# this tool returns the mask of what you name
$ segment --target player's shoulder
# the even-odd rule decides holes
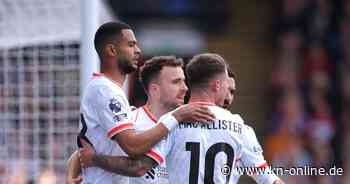
[[[245,124],[242,129],[242,139],[246,148],[254,153],[260,153],[262,152],[262,148],[257,138],[254,128],[250,126]]]
[[[234,114],[227,110],[218,106],[210,106],[210,108],[211,112],[215,114],[218,117],[222,117],[229,118],[230,120],[235,122],[238,123],[244,124],[244,121],[240,114]]]
[[[87,89],[90,90],[94,91],[105,90],[109,91],[107,90],[113,91],[119,93],[124,93],[123,89],[118,85],[113,82],[105,77],[99,77],[92,80],[88,83]]]
[[[254,128],[246,124],[244,124],[242,128],[242,133],[243,131],[242,135],[246,137],[248,139],[256,139],[256,134]]]
[[[110,84],[109,80],[105,77],[101,77],[103,76],[100,77],[96,77],[91,79],[88,84],[88,87],[92,87],[100,85],[110,85]]]
[[[87,86],[85,90],[85,93],[96,97],[101,96],[119,96],[124,97],[125,95],[124,91],[118,86],[106,78],[104,77],[99,77],[99,78],[91,80]]]
[[[122,106],[129,106],[128,101],[124,91],[120,90],[116,87],[112,85],[108,82],[108,79],[104,79],[104,77],[98,77],[100,78],[94,79],[89,83],[84,92],[82,100],[82,103],[88,105],[88,104],[92,104],[91,108],[96,108],[96,106],[105,107],[109,107],[112,111],[117,110],[122,108]]]
[[[211,105],[209,106],[208,106],[211,112],[215,114],[224,115],[232,114],[230,112],[225,109],[215,105]]]
[[[255,132],[254,128],[246,124],[245,123],[243,127],[247,133],[252,134],[252,133],[255,134]]]
[[[244,124],[244,121],[240,114],[234,114],[230,113],[232,114],[232,118],[236,121],[235,122],[239,123]]]

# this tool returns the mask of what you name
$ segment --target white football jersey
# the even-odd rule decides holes
[[[231,171],[232,183],[238,183],[239,179],[240,178],[242,174],[237,171],[237,169],[234,169]],[[241,162],[237,157],[237,160],[235,162],[235,168],[240,167],[242,167]]]
[[[264,160],[263,152],[262,148],[257,139],[255,132],[253,128],[247,125],[244,125],[244,136],[242,136],[243,148],[241,154],[238,156],[239,164],[236,164],[236,167],[251,168],[261,168],[265,170],[259,170],[262,171],[266,171],[262,173],[250,175],[257,183],[262,184],[271,184],[275,181],[279,179],[270,169],[265,159]]]
[[[162,164],[157,166],[153,168],[144,175],[145,176],[139,177],[134,177],[130,178],[130,184],[168,184],[168,173],[166,169],[166,164],[164,161]],[[139,132],[145,131],[153,127],[157,124],[157,118],[151,113],[147,107],[147,105],[144,106],[139,108],[133,111],[132,110],[133,120],[136,130]]]
[[[240,159],[247,166],[262,162],[266,163],[261,152],[260,145],[246,145],[251,143],[255,144],[256,137],[252,135],[251,128],[245,125],[242,118],[236,114],[235,115],[224,109],[212,104],[208,107],[216,116],[215,122],[206,124],[196,123],[180,123],[178,127],[168,135],[168,137],[156,145],[152,150],[153,154],[146,154],[159,164],[166,160],[170,183],[207,184],[223,184],[236,182],[237,178],[232,177],[231,171],[235,168],[235,160]],[[265,178],[269,178],[274,181],[277,178],[270,176],[265,176],[263,182],[259,181],[259,183],[269,183]]]
[[[97,153],[99,154],[115,156],[127,156],[127,155],[116,142],[111,139],[114,135],[128,129],[134,129],[130,106],[126,96],[120,85],[109,79],[101,74],[94,74],[94,76],[87,86],[82,98],[81,107],[81,134],[83,133],[93,145]],[[92,168],[83,169],[82,173],[84,178],[83,183],[86,184],[129,184],[129,177],[119,175],[108,172],[96,167],[90,167]]]

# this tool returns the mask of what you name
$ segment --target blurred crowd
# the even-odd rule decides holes
[[[346,171],[350,169],[350,158],[346,155],[350,153],[350,126],[347,122],[350,116],[350,2],[338,0],[285,0],[277,2],[275,8],[280,11],[275,15],[273,27],[275,42],[276,64],[271,75],[269,96],[272,96],[273,109],[269,131],[264,143],[265,154],[273,166],[293,167],[300,166],[312,166],[330,168],[335,166],[344,169],[344,176],[282,176],[288,184],[297,183],[309,184],[349,183],[350,175]]]

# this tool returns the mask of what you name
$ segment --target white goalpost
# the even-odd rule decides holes
[[[92,72],[98,71],[98,60],[93,47],[93,35],[100,23],[112,17],[103,4],[103,0],[1,0],[0,5],[0,184],[22,183],[26,184],[31,182],[48,184],[55,183],[64,183],[64,177],[67,159],[76,148],[76,139],[79,123],[79,108],[81,92]]]

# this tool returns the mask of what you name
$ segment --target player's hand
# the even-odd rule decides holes
[[[83,179],[81,175],[77,176],[79,177],[67,179],[67,184],[80,184],[81,183]]]
[[[82,183],[82,177],[80,176],[81,172],[81,169],[79,159],[79,151],[75,151],[70,157],[67,162],[67,168],[66,183],[69,184],[79,184],[81,181]]]
[[[79,159],[81,167],[81,168],[85,168],[94,166],[93,158],[96,154],[95,150],[94,149],[88,142],[83,139],[80,139],[81,142],[83,147],[79,149]]]
[[[179,122],[195,122],[193,121],[203,122],[214,121],[215,117],[215,116],[209,109],[206,105],[198,103],[189,103],[191,104],[186,104],[181,106],[175,110],[172,114],[177,120]]]

